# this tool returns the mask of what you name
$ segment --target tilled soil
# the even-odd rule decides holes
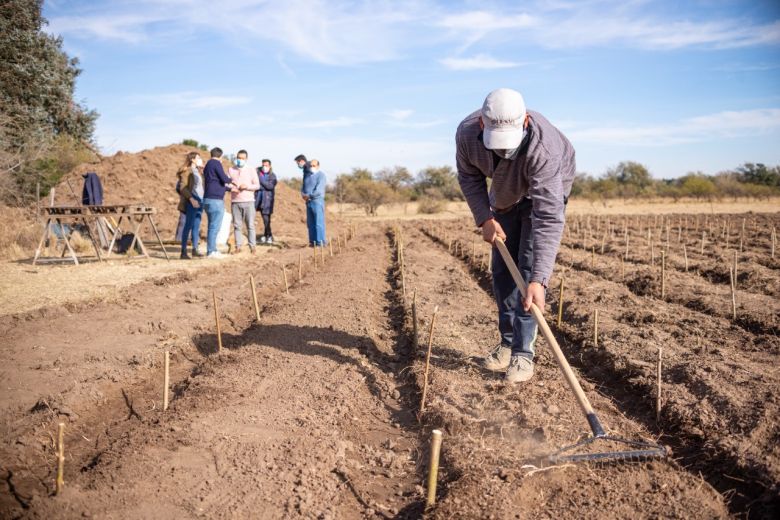
[[[757,377],[761,365],[773,362],[772,336],[764,331],[751,340],[754,350],[732,361],[744,369],[722,390],[715,383],[729,374],[725,364],[712,371],[695,371],[694,358],[682,348],[669,350],[662,425],[656,428],[650,396],[653,352],[634,339],[636,331],[657,322],[672,338],[685,328],[671,329],[678,309],[700,329],[714,332],[727,319],[662,301],[662,311],[647,313],[641,297],[624,286],[570,266],[572,300],[560,338],[606,428],[615,435],[672,444],[675,457],[663,461],[550,465],[545,456],[590,434],[588,426],[542,339],[539,343],[535,378],[528,383],[508,387],[500,375],[483,371],[476,361],[497,343],[495,308],[481,264],[483,247],[465,262],[449,253],[430,226],[405,224],[403,289],[391,232],[383,227],[364,227],[345,249],[314,270],[310,249],[285,250],[235,267],[192,274],[185,278],[133,286],[111,312],[84,303],[69,315],[31,315],[5,322],[3,333],[18,345],[53,344],[58,332],[73,344],[93,345],[70,357],[64,340],[58,348],[59,363],[43,350],[34,354],[46,370],[38,370],[18,347],[10,364],[27,359],[21,379],[35,384],[4,404],[1,456],[6,488],[0,495],[2,516],[39,518],[93,516],[108,518],[252,517],[363,518],[372,517],[503,518],[526,517],[726,517],[732,514],[770,515],[777,459],[761,453],[777,449],[775,373]],[[424,514],[422,488],[432,428],[445,431],[438,504]],[[599,349],[582,347],[589,329],[586,310],[596,293],[607,307],[624,306],[620,317],[606,313]],[[52,497],[55,464],[53,440],[59,420],[66,423],[66,486],[62,496]],[[439,306],[433,339],[432,363],[425,411],[417,417],[431,314]],[[172,350],[173,390],[170,410],[161,412],[162,350]],[[740,484],[731,493],[712,475],[715,457],[723,457],[728,475],[760,490],[751,494]],[[217,289],[222,320],[224,349],[216,352],[211,289]],[[415,290],[419,320],[419,351],[411,351],[410,303]],[[730,348],[704,343],[700,355],[712,364],[732,354]],[[250,272],[257,278],[261,320],[255,324],[247,279]],[[729,346],[746,330],[736,325],[718,338]],[[473,243],[467,224],[450,225],[466,245]],[[291,285],[287,296],[280,275],[285,264]],[[304,256],[304,279],[297,278],[299,252]],[[665,428],[685,437],[673,443]],[[738,427],[718,436],[736,418]],[[696,465],[696,453],[709,463]],[[585,254],[565,248],[563,255]]]
[[[775,517],[780,507],[780,461],[777,393],[780,375],[776,369],[780,346],[776,334],[764,327],[754,331],[742,321],[690,307],[683,302],[693,292],[685,282],[701,285],[705,283],[693,273],[667,273],[667,282],[678,295],[661,300],[657,293],[659,277],[653,278],[650,266],[625,266],[626,285],[615,280],[622,279],[620,262],[608,256],[564,245],[559,254],[557,272],[548,295],[553,323],[557,314],[561,275],[565,277],[563,324],[556,332],[570,360],[627,414],[644,425],[673,447],[677,460],[692,473],[700,472],[727,499],[731,513],[759,518]],[[439,241],[463,257],[472,274],[489,290],[489,278],[481,253],[472,254],[473,232],[451,226],[431,234],[448,236]],[[778,314],[778,305],[761,294],[739,291],[747,306],[761,307],[764,317]],[[655,423],[656,365],[658,347],[663,349],[663,380],[661,422]],[[631,284],[634,269],[643,269],[651,279],[653,290],[638,295]],[[594,310],[599,309],[598,347],[594,345]],[[777,283],[777,275],[769,273],[766,283]],[[703,287],[701,294],[713,294]]]
[[[573,443],[590,433],[585,420],[542,339],[538,341],[535,377],[528,383],[508,387],[503,381],[503,374],[487,373],[478,366],[478,359],[498,343],[493,300],[457,259],[414,228],[407,228],[405,253],[405,284],[409,290],[416,290],[423,331],[427,329],[434,304],[439,306],[434,338],[428,403],[424,415],[425,422],[445,429],[444,456],[447,461],[449,482],[434,515],[441,518],[584,517],[599,515],[622,519],[638,513],[648,517],[725,517],[729,515],[719,494],[696,474],[691,474],[672,461],[605,464],[559,464],[551,467],[544,459],[559,448]],[[652,435],[643,425],[624,416],[613,402],[599,394],[593,384],[587,380],[582,383],[611,433],[630,438],[652,440]],[[419,381],[423,371],[421,358],[413,369]],[[627,448],[606,442],[601,448],[607,451]]]

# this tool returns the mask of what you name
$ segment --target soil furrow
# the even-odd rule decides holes
[[[671,461],[639,464],[589,465],[563,465],[542,471],[544,455],[579,439],[589,429],[543,342],[539,342],[535,377],[530,383],[507,386],[502,380],[503,375],[486,373],[477,365],[476,358],[486,353],[498,340],[495,324],[495,305],[492,299],[457,261],[416,230],[408,227],[405,253],[408,289],[416,288],[422,316],[428,317],[434,304],[440,306],[429,391],[430,399],[424,418],[427,424],[442,426],[446,431],[445,452],[459,477],[450,484],[435,514],[440,517],[506,517],[518,514],[534,517],[607,515],[613,517],[631,516],[631,511],[641,511],[648,516],[728,516],[720,496],[698,477],[683,470]],[[630,438],[646,437],[650,435],[641,425],[624,416],[610,401],[595,393],[592,385],[585,381],[583,385],[611,431]],[[422,372],[419,361],[414,371],[418,376]]]
[[[778,407],[772,390],[778,386],[778,374],[765,372],[764,366],[774,366],[780,349],[772,336],[752,337],[753,348],[744,353],[745,334],[721,326],[722,320],[661,303],[650,308],[621,285],[600,279],[586,272],[575,271],[566,275],[566,296],[562,345],[574,363],[600,384],[598,389],[613,398],[623,411],[656,430],[653,413],[655,344],[664,346],[665,380],[665,400],[662,425],[665,437],[692,472],[701,471],[720,491],[731,495],[731,510],[736,513],[751,511],[757,517],[770,516],[778,504],[778,458],[775,454]],[[490,280],[476,259],[467,255],[466,264],[490,294]],[[592,316],[594,308],[601,308],[598,349],[593,347]],[[616,315],[610,316],[608,309],[619,309]],[[690,348],[697,340],[698,347]]]

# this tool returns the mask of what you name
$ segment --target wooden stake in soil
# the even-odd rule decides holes
[[[625,260],[627,255],[623,255],[625,256],[621,257],[621,280],[625,280]]]
[[[598,348],[598,337],[599,315],[599,310],[595,308],[594,314],[594,318],[593,339],[594,347]]]
[[[284,279],[285,291],[286,294],[289,295],[289,289],[288,280],[286,272],[286,269],[284,265],[282,265],[283,279]]]
[[[564,277],[562,274],[559,290],[559,302],[558,307],[557,326],[560,330],[562,323],[562,319],[564,299]]]
[[[298,281],[300,282],[302,279],[302,272],[303,268],[302,261],[302,254],[303,253],[299,252],[298,275]]]
[[[329,256],[332,257],[334,256],[333,249],[333,244],[332,246],[333,241],[332,236],[329,241]]]
[[[435,504],[440,454],[442,439],[442,432],[439,430],[432,430],[431,446],[431,450],[429,467],[426,505],[431,506]]]
[[[684,242],[683,244],[684,263],[685,265],[685,272],[688,272],[689,268],[689,264],[688,260],[686,244]]]
[[[661,252],[661,299],[664,300],[665,298],[666,287],[665,280],[666,269],[665,265],[666,261],[666,253],[663,249]]]
[[[313,261],[315,269],[317,266],[317,247],[315,246],[313,248],[312,246],[313,257]]]
[[[212,292],[213,297],[214,315],[215,313],[216,331],[218,344],[218,348],[217,353],[221,352],[222,348],[221,326],[220,322],[218,306],[216,295],[214,290]]]
[[[732,306],[732,315],[734,320],[738,319],[737,318],[735,290],[736,292],[734,271],[733,267],[729,267],[730,279],[731,294]]]
[[[55,494],[58,495],[62,492],[64,485],[64,464],[65,460],[64,451],[64,423],[59,423],[58,426],[57,449],[57,462],[58,460],[57,474],[55,484]]]
[[[776,243],[776,229],[773,225],[771,235],[771,250],[770,259],[774,259],[775,255]]]
[[[662,392],[661,394],[662,384],[662,348],[659,346],[657,356],[657,383],[656,406],[656,422],[660,424],[661,408],[661,400]]]
[[[325,248],[324,244],[322,245],[320,245],[320,255],[321,263],[324,267],[325,263]]]
[[[700,255],[704,256],[704,251],[706,235],[706,231],[703,230],[702,232],[701,247],[700,251]]]
[[[419,347],[418,325],[417,318],[417,309],[416,288],[413,292],[412,305],[412,317],[413,339],[413,349],[415,354]]]
[[[256,321],[259,322],[260,318],[259,307],[256,292],[256,287],[254,278],[251,273],[249,277],[250,279],[250,283],[252,299],[256,317]]]
[[[734,285],[736,289],[737,278],[738,276],[738,268],[737,270],[738,264],[738,253],[736,250],[734,253],[734,265],[733,263],[734,269]]]
[[[164,379],[163,402],[163,411],[166,411],[168,409],[169,399],[169,384],[170,380],[169,375],[170,360],[169,351],[165,351],[164,356]]]
[[[418,419],[420,419],[424,411],[428,384],[428,378],[433,338],[434,327],[438,310],[438,305],[434,309],[429,330],[428,343],[424,373],[424,379],[419,412]]]

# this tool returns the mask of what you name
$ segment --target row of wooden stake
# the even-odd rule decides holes
[[[428,470],[426,505],[431,506],[435,504],[442,439],[442,431],[433,429],[431,437],[431,446]],[[418,421],[422,420],[427,398],[434,329],[438,312],[438,306],[434,306],[428,333],[427,348],[423,376],[423,382],[418,415]],[[404,240],[400,228],[396,227],[393,231],[393,237],[395,248],[396,266],[401,287],[403,305],[406,309],[405,262]],[[417,303],[417,293],[416,289],[412,291],[411,308],[413,350],[415,358],[419,347],[418,316]]]
[[[55,494],[59,495],[62,491],[64,486],[64,464],[65,460],[64,439],[64,423],[58,423],[57,449],[57,470],[55,482]],[[163,411],[167,411],[169,407],[170,372],[170,351],[164,350],[162,406]],[[212,290],[212,295],[214,311],[218,353],[222,351],[223,346],[222,339],[220,314],[216,292]],[[260,313],[254,276],[250,273],[249,278],[252,301],[256,320],[260,322]],[[344,234],[343,242],[345,247],[348,240],[353,239],[355,232],[355,227],[353,223]],[[285,293],[289,295],[289,287],[286,274],[286,269],[282,265]],[[299,254],[298,282],[302,281],[302,255]],[[337,237],[338,253],[342,252],[342,238],[340,233]],[[320,261],[324,266],[324,247],[320,247]],[[333,247],[331,238],[330,245],[330,256],[333,257]],[[316,267],[317,248],[314,248],[314,259]]]

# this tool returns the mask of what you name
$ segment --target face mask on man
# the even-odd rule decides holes
[[[270,170],[270,167],[266,166],[262,166],[262,171],[267,174]]]
[[[246,164],[246,160],[238,158],[235,161],[235,165],[239,168],[243,168]]]
[[[303,168],[304,170],[305,163],[298,163],[298,168],[302,170]]]
[[[511,160],[515,159],[518,153],[520,146],[512,149],[494,149],[493,152],[497,154],[500,158]]]

